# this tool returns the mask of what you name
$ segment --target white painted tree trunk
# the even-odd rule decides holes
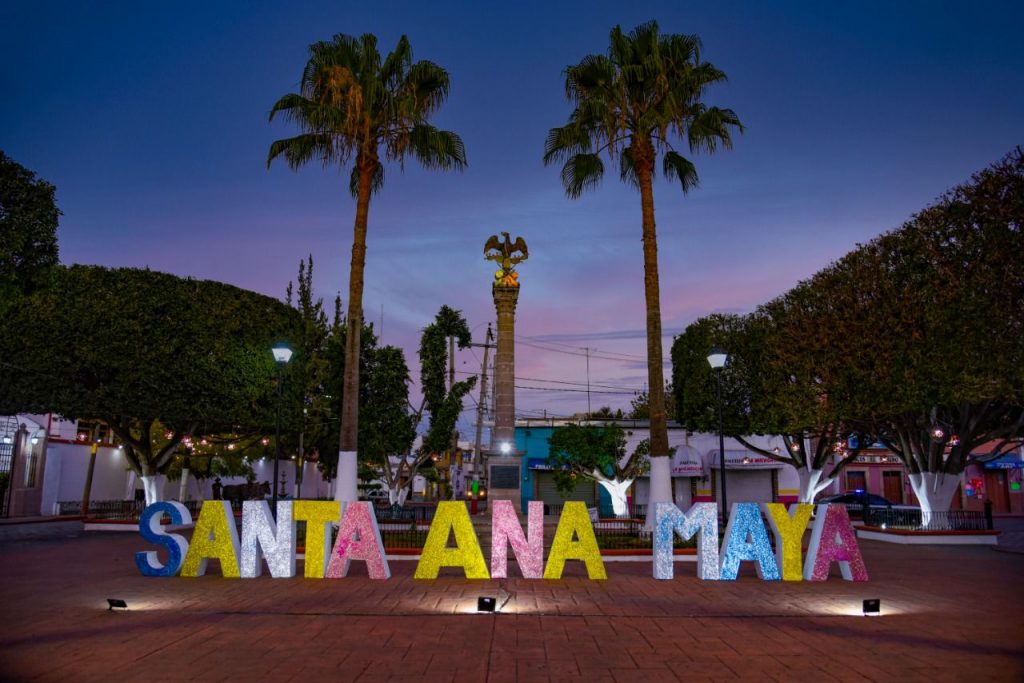
[[[159,502],[162,498],[162,486],[164,478],[163,475],[142,475],[141,477],[145,494],[145,501],[147,506],[155,502]]]
[[[187,494],[188,480],[190,470],[187,468],[183,468],[181,475],[179,490],[178,500],[183,503],[186,501]]]
[[[134,500],[135,497],[134,492],[137,479],[137,473],[133,470],[129,470],[125,489],[124,500]]]
[[[834,482],[835,477],[824,477],[824,471],[820,469],[809,469],[805,467],[797,467],[797,471],[800,489],[799,494],[799,503],[813,503],[817,494],[826,489]]]
[[[598,482],[608,493],[611,499],[614,513],[617,518],[629,517],[627,493],[634,480],[631,479],[620,481],[608,479],[602,476],[595,476]]]
[[[944,520],[936,519],[934,513],[948,512],[951,506],[953,494],[956,490],[960,480],[959,476],[941,473],[926,472],[918,474],[909,474],[909,481],[921,507],[922,529],[933,529],[942,527]]]
[[[342,503],[358,501],[358,482],[357,451],[339,451],[335,494],[334,498]]]
[[[403,506],[409,494],[409,486],[407,485],[399,489],[397,483],[388,489],[389,499],[389,503],[392,505],[396,505]]]
[[[652,531],[655,518],[654,512],[658,503],[673,503],[672,491],[671,462],[671,457],[651,457],[649,478],[650,488],[645,526],[645,531]]]

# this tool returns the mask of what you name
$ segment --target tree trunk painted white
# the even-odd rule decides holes
[[[159,502],[162,498],[162,487],[164,477],[161,475],[142,475],[141,477],[145,494],[145,501],[147,506],[155,502]]]
[[[182,470],[179,488],[178,500],[183,503],[186,501],[188,484],[189,470],[188,468],[183,468]]]
[[[796,468],[798,476],[800,489],[799,494],[799,503],[813,503],[817,494],[826,489],[834,482],[835,477],[824,477],[824,471],[820,469],[809,469],[805,467]]]
[[[133,470],[129,470],[126,483],[124,498],[126,500],[134,500],[135,496],[134,494],[136,481],[137,481],[137,473]]]
[[[388,489],[389,499],[389,503],[392,505],[396,505],[403,506],[409,494],[409,486],[407,485],[399,489],[396,484]]]
[[[921,520],[922,528],[927,529],[940,528],[943,524],[944,520],[935,519],[933,523],[933,513],[948,512],[951,506],[953,495],[960,481],[960,476],[942,473],[924,472],[917,474],[909,474],[910,483],[921,507]]]
[[[339,451],[335,494],[334,498],[342,503],[358,501],[357,451]]]
[[[628,517],[629,515],[627,496],[628,489],[633,483],[633,479],[619,481],[607,478],[595,472],[595,478],[598,482],[608,493],[611,499],[614,514],[618,518]]]
[[[650,491],[647,506],[647,513],[645,525],[645,531],[652,531],[655,517],[654,512],[658,503],[673,503],[672,492],[671,463],[671,457],[651,457],[649,478],[650,484]]]

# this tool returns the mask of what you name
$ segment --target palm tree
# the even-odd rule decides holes
[[[348,187],[356,202],[349,286],[346,347],[341,418],[337,499],[356,500],[360,330],[362,326],[362,297],[368,215],[371,196],[383,186],[385,160],[402,162],[411,155],[428,169],[464,169],[466,162],[463,141],[453,132],[439,130],[426,121],[449,95],[449,73],[430,61],[412,62],[411,45],[403,35],[392,52],[382,61],[374,34],[365,34],[358,38],[338,33],[330,41],[314,43],[300,81],[300,92],[284,95],[271,108],[271,121],[279,111],[301,128],[301,135],[276,141],[270,146],[267,165],[281,155],[293,171],[315,159],[325,166],[353,164]]]
[[[654,504],[672,500],[664,389],[659,280],[652,182],[659,154],[662,159],[662,172],[666,178],[678,180],[684,194],[697,186],[696,166],[679,152],[672,141],[685,142],[691,153],[732,147],[730,129],[743,130],[739,120],[732,110],[707,106],[701,100],[709,85],[727,80],[723,72],[701,59],[701,42],[696,35],[660,35],[657,23],[651,20],[625,35],[618,25],[611,31],[608,55],[590,55],[565,70],[567,99],[575,106],[566,125],[550,130],[545,145],[544,164],[564,162],[560,176],[567,195],[574,199],[599,184],[604,172],[601,153],[619,161],[621,180],[640,189],[646,309],[650,426],[651,484],[649,524],[654,516]]]

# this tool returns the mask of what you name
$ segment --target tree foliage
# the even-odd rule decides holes
[[[300,83],[300,92],[284,95],[271,107],[270,120],[280,112],[301,129],[300,135],[273,142],[268,152],[267,164],[281,156],[293,170],[313,161],[344,167],[354,160],[348,185],[356,203],[349,286],[344,386],[339,441],[341,451],[357,451],[361,389],[359,376],[363,346],[359,337],[363,329],[362,298],[370,196],[384,185],[384,162],[391,159],[402,164],[409,155],[429,169],[462,169],[466,163],[463,143],[455,133],[438,129],[427,121],[447,98],[450,80],[446,71],[430,61],[413,62],[411,44],[403,35],[392,52],[382,59],[374,35],[366,34],[358,38],[338,33],[331,40],[312,43]],[[344,474],[354,493],[357,473],[353,470]]]
[[[53,412],[72,418],[104,420],[124,445],[128,461],[140,475],[164,473],[181,441],[187,436],[220,432],[269,431],[274,424],[275,368],[269,349],[275,340],[293,338],[299,333],[296,312],[274,299],[216,282],[193,280],[147,270],[74,266],[52,268],[46,285],[32,293],[26,303],[0,321],[0,413]]]
[[[565,494],[574,491],[579,476],[598,481],[631,481],[645,472],[648,464],[649,441],[646,441],[626,458],[626,437],[622,427],[614,423],[599,426],[571,424],[557,428],[549,439],[549,452],[548,461],[552,468],[557,489]]]
[[[682,152],[685,147],[690,154],[732,147],[732,132],[742,128],[733,110],[707,105],[703,100],[709,86],[725,81],[725,74],[701,57],[701,40],[695,35],[661,34],[654,20],[625,34],[618,25],[611,30],[607,54],[591,54],[565,70],[565,92],[573,107],[566,124],[550,130],[545,143],[544,164],[561,163],[561,181],[568,198],[578,198],[584,191],[598,186],[604,174],[603,153],[619,164],[620,179],[640,191],[644,263],[651,456],[655,458],[669,456],[664,389],[661,313],[653,187],[659,156],[664,177],[679,182],[684,194],[698,185],[696,167]],[[668,463],[660,460],[651,475],[651,504],[672,499]]]
[[[421,362],[421,384],[424,400],[424,408],[430,415],[428,428],[423,440],[423,449],[428,453],[440,453],[450,447],[457,420],[463,409],[463,400],[476,383],[476,375],[454,383],[449,388],[446,378],[447,365],[455,360],[449,358],[447,339],[453,336],[459,349],[467,348],[471,342],[471,335],[467,324],[461,313],[446,306],[442,306],[433,322],[425,328],[422,334],[419,353]]]
[[[58,250],[56,232],[61,213],[55,203],[55,187],[8,157],[0,150],[0,316],[16,295],[29,292],[45,283],[47,269],[58,263]]]

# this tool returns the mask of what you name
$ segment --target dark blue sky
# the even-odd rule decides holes
[[[384,306],[384,342],[401,345],[414,366],[418,331],[444,302],[462,310],[479,335],[493,315],[489,292],[492,267],[480,257],[485,237],[505,229],[528,240],[532,257],[521,266],[520,335],[599,350],[591,361],[591,381],[626,391],[645,385],[639,198],[612,174],[599,189],[574,202],[563,197],[556,168],[544,168],[540,161],[546,131],[567,119],[562,70],[588,53],[605,51],[609,28],[657,19],[664,32],[698,33],[707,58],[729,75],[729,83],[710,91],[707,101],[734,108],[747,128],[731,151],[696,158],[702,187],[685,197],[663,180],[656,187],[664,325],[668,336],[708,311],[749,311],[880,232],[894,227],[947,189],[1024,141],[1024,14],[1019,3],[880,2],[876,3],[696,3],[677,2],[353,3],[5,3],[0,10],[0,148],[59,187],[61,261],[139,266],[230,283],[280,297],[303,256],[314,254],[317,290],[327,299],[346,291],[354,205],[347,192],[347,174],[312,166],[294,174],[282,165],[264,168],[269,142],[294,132],[285,122],[267,123],[275,98],[296,88],[310,43],[338,33],[375,33],[385,51],[405,32],[417,58],[434,60],[451,73],[452,94],[434,122],[463,136],[470,164],[464,173],[426,174],[414,166],[387,168],[387,185],[371,207],[364,307],[372,321]],[[585,358],[521,345],[516,374],[530,378],[585,382]],[[523,390],[517,394],[522,412],[585,410],[586,394]],[[629,394],[593,394],[593,405],[627,406]],[[479,369],[479,361],[467,352],[465,370]]]

